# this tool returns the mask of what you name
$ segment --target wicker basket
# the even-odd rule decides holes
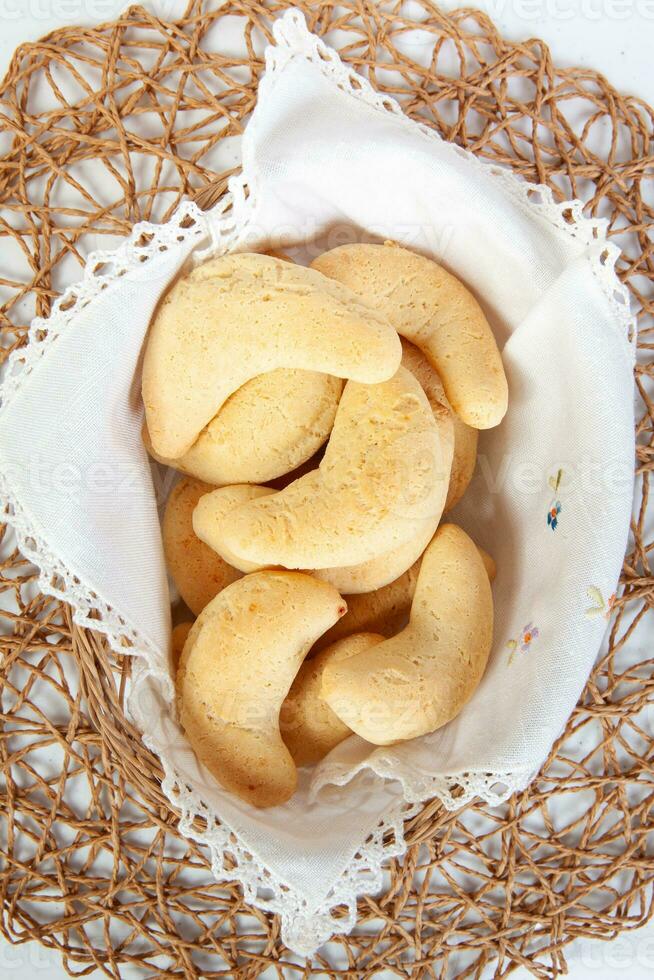
[[[385,969],[400,977],[501,975],[520,963],[538,976],[555,976],[565,970],[564,948],[579,935],[606,939],[642,925],[653,912],[652,734],[643,715],[654,697],[653,660],[641,660],[654,586],[645,531],[654,434],[652,335],[654,249],[646,233],[654,218],[642,187],[652,172],[653,111],[636,99],[621,97],[595,72],[556,69],[541,41],[510,45],[478,11],[441,12],[425,0],[412,4],[412,21],[395,5],[360,2],[299,2],[312,30],[327,35],[348,62],[447,138],[552,189],[558,199],[582,197],[588,213],[610,218],[610,232],[625,251],[618,268],[640,315],[635,521],[618,597],[606,606],[611,619],[609,642],[568,725],[533,785],[500,808],[471,804],[454,815],[429,802],[405,829],[410,846],[403,860],[392,861],[383,894],[361,900],[356,932],[326,945],[311,963],[301,964],[280,944],[277,921],[244,903],[236,885],[215,883],[203,852],[177,833],[177,818],[159,788],[162,771],[123,712],[131,660],[111,655],[101,634],[73,626],[69,606],[34,589],[35,574],[3,528],[0,564],[3,734],[2,931],[13,943],[33,939],[60,951],[70,972],[99,969],[109,976],[252,977],[260,975],[370,977]],[[138,219],[165,220],[184,195],[211,206],[224,191],[235,138],[253,107],[271,18],[291,4],[230,0],[213,10],[192,2],[181,19],[167,24],[137,6],[97,30],[65,29],[17,50],[2,88],[0,110],[12,140],[1,169],[3,244],[11,244],[2,274],[2,358],[23,342],[31,316],[44,314],[91,249],[109,246]],[[243,50],[222,51],[224,18],[240,18]],[[609,125],[614,138],[605,155],[597,155],[595,127]],[[106,170],[106,188],[91,178],[85,162],[100,159]],[[581,729],[595,749],[581,758],[577,749]],[[35,114],[31,99],[37,91],[44,110]],[[84,85],[82,65],[98,82]]]

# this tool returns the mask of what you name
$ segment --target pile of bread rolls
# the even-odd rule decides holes
[[[352,732],[379,746],[427,734],[450,721],[469,699],[483,675],[493,638],[492,562],[459,527],[440,521],[463,495],[475,467],[478,430],[498,425],[507,410],[507,385],[499,351],[482,309],[464,285],[433,261],[391,243],[346,245],[321,254],[309,269],[273,255],[242,253],[212,259],[179,278],[162,300],[149,330],[143,368],[144,442],[152,457],[184,473],[169,497],[163,523],[163,541],[169,572],[196,621],[180,623],[172,633],[180,721],[199,758],[224,787],[259,808],[282,804],[296,791],[297,767],[316,763]]]

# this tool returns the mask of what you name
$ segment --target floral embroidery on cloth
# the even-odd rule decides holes
[[[612,593],[609,597],[608,601],[605,600],[601,591],[597,586],[590,586],[587,590],[587,594],[594,604],[585,610],[586,616],[590,618],[601,616],[607,620],[610,618],[616,599],[616,594]]]
[[[510,639],[506,645],[509,651],[508,664],[512,663],[518,651],[524,654],[529,650],[534,640],[539,637],[539,629],[530,621],[522,630],[518,638]]]
[[[554,532],[558,524],[558,520],[562,507],[561,501],[557,496],[563,475],[563,469],[558,469],[556,475],[548,477],[548,484],[554,492],[554,496],[549,506],[547,516],[547,524]]]

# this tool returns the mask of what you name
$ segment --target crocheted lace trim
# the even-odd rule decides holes
[[[318,906],[311,906],[253,856],[224,822],[219,822],[194,791],[178,782],[167,760],[162,757],[165,773],[163,788],[168,797],[181,812],[180,829],[183,834],[207,846],[211,855],[212,872],[218,880],[236,880],[241,884],[246,901],[281,918],[281,933],[284,944],[298,954],[308,956],[334,935],[350,932],[356,923],[358,896],[377,893],[383,887],[383,867],[389,858],[402,855],[407,847],[404,834],[405,822],[418,813],[424,800],[439,798],[448,810],[458,809],[478,797],[497,805],[528,785],[535,774],[531,772],[513,773],[468,773],[446,777],[379,771],[380,775],[400,780],[405,797],[385,813],[369,837],[363,842],[325,898]],[[336,785],[343,785],[353,777],[334,774]],[[198,816],[206,826],[206,831],[197,830]],[[338,918],[331,913],[335,908],[339,910]]]
[[[162,753],[155,739],[145,734],[142,740],[161,760],[164,769],[163,792],[181,813],[179,828],[184,835],[207,847],[210,853],[212,872],[217,880],[237,881],[242,887],[245,900],[264,911],[280,916],[282,940],[294,952],[307,957],[334,935],[350,932],[356,923],[358,896],[378,892],[383,886],[383,865],[389,858],[402,855],[406,849],[404,823],[417,814],[426,799],[440,798],[447,810],[457,810],[478,797],[495,804],[505,802],[512,794],[527,786],[535,774],[531,771],[496,773],[463,773],[437,777],[415,770],[396,771],[392,760],[377,760],[373,770],[379,776],[400,781],[404,795],[384,815],[350,860],[346,868],[319,905],[312,905],[257,859],[239,839],[238,833],[217,816],[196,791],[180,778],[166,752]],[[145,699],[141,707],[138,694],[150,677],[163,686],[165,680],[159,667],[143,664],[135,670],[129,704],[136,724],[142,729],[147,728],[150,703]],[[322,782],[344,785],[359,772],[373,767],[363,764],[354,773],[342,774],[335,766]]]
[[[81,281],[67,288],[53,304],[50,316],[46,319],[38,317],[31,323],[27,345],[14,351],[8,359],[0,392],[0,416],[26,382],[37,364],[72,322],[80,310],[86,307],[107,289],[117,287],[121,279],[128,271],[191,238],[199,239],[207,236],[202,213],[193,203],[187,203],[178,210],[172,220],[164,225],[155,225],[144,222],[135,225],[129,237],[115,250],[94,252],[88,255]],[[42,592],[71,605],[74,611],[74,620],[77,625],[103,633],[114,651],[121,654],[133,652],[154,660],[161,659],[161,653],[100,596],[88,588],[81,579],[52,552],[47,542],[35,529],[32,521],[10,485],[6,474],[0,470],[0,496],[7,505],[6,521],[14,528],[20,551],[39,568],[38,585]]]
[[[379,776],[400,781],[405,798],[386,813],[319,907],[312,908],[250,853],[230,827],[219,821],[197,792],[185,785],[164,753],[164,792],[181,813],[181,833],[209,847],[214,875],[219,879],[240,881],[247,901],[282,918],[282,939],[295,952],[308,955],[334,934],[349,932],[355,924],[357,897],[381,888],[384,861],[405,851],[404,822],[419,811],[421,801],[439,797],[447,809],[457,809],[477,797],[495,805],[529,784],[534,772],[468,773],[435,777],[423,772],[398,771],[390,760],[376,760],[374,770]],[[231,179],[228,193],[211,213],[205,215],[192,203],[184,204],[165,226],[140,222],[117,250],[94,252],[88,257],[81,282],[69,287],[53,305],[50,317],[34,319],[26,344],[9,357],[1,391],[0,415],[33,371],[34,367],[80,311],[107,288],[119,288],[120,277],[161,253],[193,238],[199,247],[208,237],[211,245],[195,257],[234,249],[245,229],[255,198],[253,182],[244,175]],[[174,691],[165,656],[57,557],[36,530],[1,471],[0,495],[7,505],[6,521],[14,528],[21,552],[40,569],[38,584],[42,592],[72,605],[76,625],[103,633],[115,653],[132,653],[142,658],[140,669],[135,670],[130,706],[136,722],[142,729],[148,726],[138,704],[138,691],[149,677],[157,684],[165,701],[173,705]],[[556,203],[549,188],[525,183],[511,171],[489,166],[451,143],[443,145],[493,175],[516,201],[565,234],[595,248],[594,271],[613,308],[617,324],[632,347],[635,341],[635,322],[630,313],[628,293],[616,277],[615,263],[620,250],[605,241],[606,221],[583,217],[581,201]],[[261,85],[269,85],[292,57],[304,57],[313,63],[341,89],[381,111],[393,113],[406,125],[432,140],[441,138],[426,126],[407,119],[397,101],[375,92],[368,82],[342,63],[338,55],[308,31],[302,15],[292,9],[274,24],[275,45],[266,51],[267,74]],[[344,785],[353,776],[336,766],[326,766],[315,792],[328,783]],[[159,748],[145,735],[144,743],[155,752]],[[346,909],[334,918],[332,909]]]
[[[259,87],[271,85],[275,77],[293,58],[300,57],[311,62],[342,91],[380,111],[392,115],[405,127],[414,133],[419,132],[427,141],[440,143],[445,151],[465,159],[468,165],[487,176],[491,175],[520,207],[532,216],[536,215],[565,238],[573,238],[588,248],[593,272],[609,302],[618,328],[631,347],[631,358],[635,358],[636,320],[630,309],[629,291],[620,281],[616,272],[616,263],[621,250],[606,238],[608,223],[607,219],[586,217],[583,213],[583,202],[576,200],[556,202],[550,187],[528,182],[508,168],[490,164],[455,144],[447,142],[432,128],[406,116],[399,102],[390,96],[377,92],[367,80],[342,62],[338,53],[308,31],[303,14],[292,8],[275,22],[273,29],[276,46],[266,50],[266,74]]]

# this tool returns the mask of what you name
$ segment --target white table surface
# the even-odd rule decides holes
[[[482,0],[474,5],[488,14],[505,37],[516,40],[540,37],[549,45],[555,62],[562,66],[582,66],[601,70],[611,84],[623,92],[654,103],[654,72],[652,68],[652,49],[654,45],[654,0]],[[22,42],[36,39],[58,27],[77,24],[89,25],[114,18],[127,4],[123,0],[0,0],[0,73],[4,74],[16,46]],[[653,921],[646,927],[609,943],[585,940],[576,942],[566,950],[571,980],[650,980],[654,975],[654,925]],[[67,976],[57,955],[33,943],[14,948],[0,938],[0,977],[4,980],[62,980]],[[186,0],[149,0],[147,6],[164,18],[186,7]],[[451,0],[441,0],[442,8],[453,9],[463,4]],[[525,980],[530,974],[522,968],[513,974],[516,980]],[[124,974],[125,979],[138,976],[131,970]],[[101,971],[94,971],[89,977],[103,977]],[[377,976],[384,979],[387,971],[380,971]]]

